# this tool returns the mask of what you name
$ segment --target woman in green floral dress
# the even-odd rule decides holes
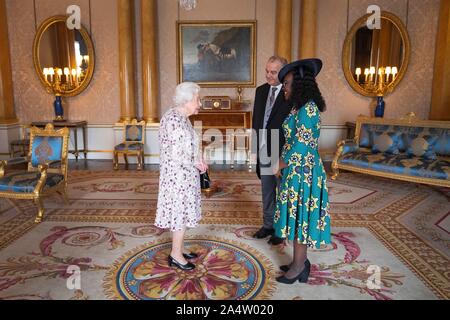
[[[316,82],[315,77],[321,71],[322,63],[319,59],[306,59],[296,61],[283,67],[279,73],[279,78],[284,88],[286,99],[291,102],[293,110],[283,123],[283,129],[286,140],[281,156],[277,174],[280,178],[280,183],[277,195],[277,203],[274,221],[275,235],[293,241],[294,253],[293,260],[290,265],[281,266],[280,269],[286,272],[283,276],[278,277],[277,281],[282,283],[307,282],[310,270],[310,263],[307,257],[307,248],[320,248],[321,245],[331,243],[328,193],[326,173],[318,149],[318,142],[320,134],[320,112],[324,111],[326,106]]]

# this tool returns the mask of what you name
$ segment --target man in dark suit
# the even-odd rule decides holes
[[[285,141],[283,132],[281,126],[291,110],[285,98],[282,89],[282,85],[278,79],[278,73],[283,66],[287,64],[286,59],[276,56],[271,56],[266,64],[265,72],[267,83],[258,87],[255,94],[253,114],[253,125],[254,141],[256,141],[257,155],[256,172],[261,181],[262,190],[263,212],[263,226],[252,236],[259,239],[271,236],[268,242],[275,245],[282,243],[283,239],[274,236],[273,221],[275,212],[276,198],[277,179],[274,174],[273,166],[277,166],[281,151]]]

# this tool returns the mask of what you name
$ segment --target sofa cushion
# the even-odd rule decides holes
[[[10,174],[0,179],[0,191],[4,191],[25,193],[29,193],[33,192],[40,178],[41,174],[38,172],[20,172],[18,173]],[[47,173],[47,177],[44,189],[49,188],[55,186],[65,179],[63,175],[54,173]]]
[[[361,127],[360,131],[359,144],[360,147],[369,148],[372,146],[372,141],[371,126],[367,124],[362,124]]]
[[[384,153],[378,153],[374,154],[369,151],[364,152],[360,151],[343,155],[339,160],[339,164],[344,164],[366,169],[378,170],[377,171],[416,177],[439,179],[445,180],[450,179],[450,158],[446,157],[437,157],[435,160],[416,157],[411,158],[407,154],[403,153],[396,155]]]
[[[411,157],[422,157],[426,159],[430,159],[432,160],[436,159],[435,146],[438,140],[439,136],[423,135],[407,135],[408,144],[407,155]]]
[[[372,151],[373,153],[384,152],[391,154],[399,154],[399,149],[398,147],[402,134],[401,132],[395,132],[377,131],[373,133],[373,140]]]
[[[440,134],[435,146],[435,151],[437,155],[446,156],[450,156],[450,129],[442,129],[442,133]]]
[[[135,151],[143,149],[143,144],[141,143],[133,143],[129,144],[125,143],[118,144],[120,145],[115,146],[115,150],[118,151],[126,151],[130,150]]]

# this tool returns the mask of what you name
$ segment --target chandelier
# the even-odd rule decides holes
[[[197,5],[197,0],[179,0],[179,3],[182,8],[186,10],[190,10],[194,9]]]

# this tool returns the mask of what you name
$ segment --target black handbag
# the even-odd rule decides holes
[[[204,171],[206,172],[200,174],[200,181],[201,189],[204,190],[210,189],[211,185],[211,181],[209,175],[208,176],[208,171]]]

